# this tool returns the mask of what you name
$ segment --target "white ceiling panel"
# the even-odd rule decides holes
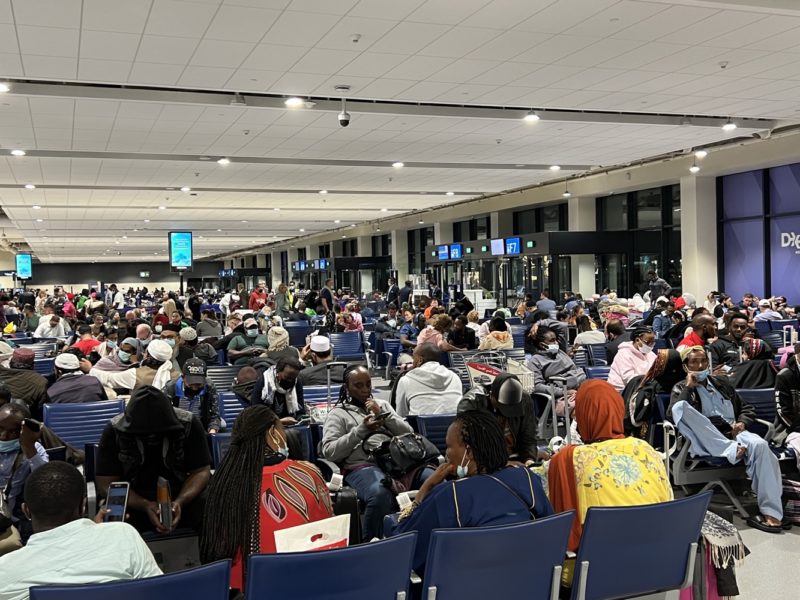
[[[279,10],[262,9],[253,7],[237,6],[222,6],[216,14],[204,36],[208,39],[241,42],[257,42],[263,38],[281,14]]]

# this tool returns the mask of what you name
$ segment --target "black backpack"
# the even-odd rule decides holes
[[[362,448],[375,458],[377,466],[385,473],[394,478],[398,478],[413,471],[419,467],[431,463],[435,463],[441,454],[438,448],[423,436],[416,433],[408,433],[385,440],[375,449],[369,450],[365,445],[368,439],[375,435],[387,436],[386,431],[377,431],[370,434],[362,443]]]

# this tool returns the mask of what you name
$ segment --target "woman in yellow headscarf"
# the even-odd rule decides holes
[[[564,447],[551,459],[548,475],[550,500],[556,512],[575,510],[575,516],[567,550],[577,552],[587,511],[590,507],[616,507],[642,505],[670,501],[673,496],[663,459],[648,443],[640,439],[624,436],[623,421],[625,408],[623,399],[609,383],[593,378],[582,384],[577,392],[574,410],[578,431],[585,445]],[[569,583],[572,578],[572,561],[568,561],[564,570],[565,581]]]

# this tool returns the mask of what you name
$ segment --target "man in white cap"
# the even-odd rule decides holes
[[[303,359],[311,362],[313,366],[304,368],[298,376],[298,380],[303,386],[324,385],[328,384],[327,364],[333,361],[333,357],[330,338],[318,335],[312,337],[309,344],[304,348],[301,354]],[[343,383],[344,371],[345,367],[340,364],[331,368],[330,373],[330,383],[339,385]]]
[[[172,368],[172,347],[163,340],[157,339],[149,343],[146,349],[142,360],[138,367],[116,372],[104,371],[92,368],[89,373],[96,377],[104,386],[119,390],[133,390],[146,385],[151,385],[161,390],[166,384],[180,376],[180,372]]]
[[[762,321],[779,320],[784,319],[782,315],[776,311],[772,310],[772,306],[769,299],[761,299],[758,304],[758,313],[754,316],[754,321]]]
[[[102,384],[96,377],[84,373],[84,370],[88,372],[92,364],[87,360],[80,361],[77,355],[66,351],[55,358],[55,374],[58,380],[50,386],[47,391],[48,403],[80,403],[100,401],[109,399]]]
[[[198,343],[198,335],[196,329],[189,327],[185,327],[180,330],[178,337],[179,338],[177,351],[174,359],[177,364],[178,368],[182,370],[186,361],[194,357],[194,351]]]

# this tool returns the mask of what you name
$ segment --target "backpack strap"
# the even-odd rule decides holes
[[[486,475],[502,486],[521,502],[524,504],[532,520],[535,520],[535,498],[531,476],[529,471],[526,467],[525,470],[529,483],[531,495],[531,504],[529,506],[527,501],[519,494],[508,485],[500,479],[490,474]]]

